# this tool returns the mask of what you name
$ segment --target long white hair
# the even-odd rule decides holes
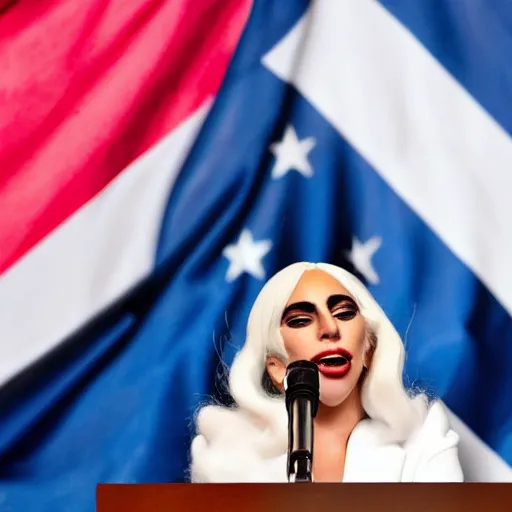
[[[272,353],[287,357],[280,331],[282,313],[292,293],[305,271],[316,269],[329,273],[352,295],[376,341],[370,368],[363,382],[361,392],[362,405],[369,418],[382,423],[393,441],[405,441],[424,421],[427,411],[427,400],[423,395],[411,396],[404,388],[402,377],[405,353],[401,338],[385,314],[366,288],[357,278],[345,270],[330,264],[301,262],[290,265],[273,276],[263,287],[254,304],[249,317],[245,344],[235,358],[229,374],[229,389],[237,407],[206,406],[200,409],[196,419],[197,434],[191,445],[191,481],[198,482],[270,481],[265,473],[266,463],[287,452],[287,416],[283,396],[272,396],[262,388],[262,384],[267,354]]]

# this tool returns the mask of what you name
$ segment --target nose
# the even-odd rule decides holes
[[[324,315],[320,315],[319,322],[319,337],[320,341],[328,340],[332,340],[336,341],[340,339],[340,334],[337,322],[336,321],[331,314],[326,314]]]

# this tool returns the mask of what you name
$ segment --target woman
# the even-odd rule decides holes
[[[202,408],[197,417],[197,434],[192,444],[191,481],[196,482],[286,482],[287,426],[283,381],[287,365],[293,361],[307,359],[318,363],[320,378],[320,403],[314,423],[314,446],[313,477],[315,482],[459,482],[464,480],[458,458],[458,435],[450,429],[445,411],[439,402],[429,403],[424,395],[412,396],[404,389],[402,379],[404,348],[401,339],[389,320],[362,283],[347,271],[329,264],[296,263],[284,269],[266,283],[254,304],[248,322],[246,343],[233,361],[229,381],[230,391],[237,405],[233,408],[210,405]]]

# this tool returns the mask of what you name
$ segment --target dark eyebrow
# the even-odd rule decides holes
[[[331,310],[337,305],[342,302],[348,301],[349,302],[356,307],[357,307],[355,300],[351,297],[347,295],[340,294],[338,295],[333,295],[328,298],[327,303],[328,308]]]
[[[283,321],[288,314],[292,311],[300,311],[311,314],[316,312],[316,308],[315,305],[309,302],[298,302],[290,305],[286,307],[282,315],[281,321]],[[328,308],[331,310],[340,303],[345,301],[349,301],[353,306],[358,307],[353,298],[347,295],[337,294],[339,295],[333,295],[328,298],[327,303]]]
[[[284,312],[283,312],[281,321],[283,321],[290,311],[296,311],[294,310],[302,311],[306,313],[314,313],[316,312],[316,308],[313,303],[307,302],[298,302],[292,304],[285,308]]]

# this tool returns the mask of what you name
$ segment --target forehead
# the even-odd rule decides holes
[[[348,290],[339,283],[336,279],[326,272],[317,269],[305,271],[299,282],[290,296],[287,305],[297,302],[305,301],[315,303],[326,301],[329,296],[339,294],[352,296]]]

